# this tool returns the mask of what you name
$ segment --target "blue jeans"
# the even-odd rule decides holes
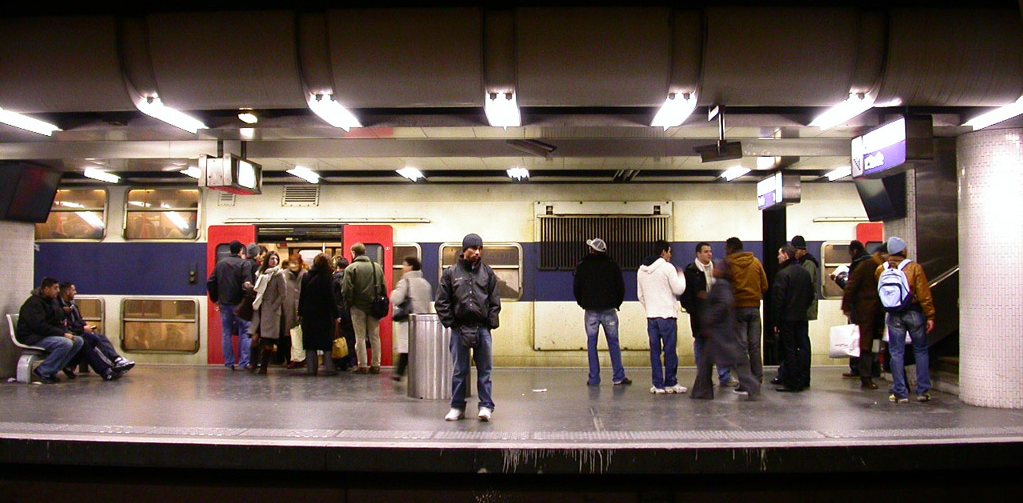
[[[648,324],[647,328],[650,344],[650,358],[652,370],[652,383],[655,388],[663,388],[677,385],[677,372],[678,360],[676,347],[677,341],[677,318],[648,318]],[[662,348],[664,355],[662,368],[661,356]]]
[[[477,348],[469,348],[462,345],[460,335],[457,329],[453,330],[450,343],[450,349],[454,365],[452,384],[452,391],[451,408],[465,411],[466,406],[466,381],[470,375],[470,352],[477,369],[477,387],[480,401],[479,407],[494,410],[495,405],[492,399],[492,384],[491,380],[492,366],[492,341],[490,329],[481,327],[479,331]]]
[[[44,348],[51,353],[49,355],[38,368],[38,373],[44,376],[54,376],[59,371],[65,368],[71,360],[84,345],[84,341],[81,337],[75,336],[73,340],[63,337],[52,336],[44,338],[33,345]]]
[[[626,378],[622,360],[619,341],[618,326],[619,321],[616,309],[611,309],[602,311],[590,310],[585,310],[585,327],[587,335],[589,371],[588,381],[589,385],[596,385],[600,383],[600,367],[597,346],[599,329],[602,325],[607,342],[613,371],[613,382],[617,383],[622,381]]]
[[[232,367],[235,365],[236,361],[233,349],[232,338],[232,334],[238,334],[239,338],[239,353],[238,366],[244,367],[250,364],[251,343],[250,334],[248,333],[249,323],[237,317],[234,313],[235,306],[232,305],[220,304],[220,314],[222,323],[223,345],[223,352],[225,360],[225,366]]]
[[[705,339],[701,337],[696,337],[694,340],[694,350],[695,362],[699,363],[703,351],[703,347],[705,343]],[[725,383],[731,381],[732,377],[730,371],[730,367],[726,366],[723,367],[719,365],[717,367],[717,373],[719,377],[719,383]]]
[[[923,395],[931,389],[931,383],[929,375],[929,347],[927,341],[926,326],[927,320],[924,314],[917,310],[912,309],[901,313],[888,313],[887,322],[889,333],[889,349],[891,356],[891,369],[894,383],[892,393],[898,398],[908,398],[908,390],[906,382],[904,359],[906,335],[907,330],[911,338],[916,361],[917,379],[917,395]]]

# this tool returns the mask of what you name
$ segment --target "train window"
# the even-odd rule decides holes
[[[413,256],[422,261],[422,254],[420,245],[413,243],[411,244],[394,244],[393,249],[393,281],[395,285],[401,280],[403,273],[403,261],[405,257]]]
[[[107,191],[103,189],[61,189],[57,191],[47,222],[35,225],[35,239],[39,241],[84,240],[102,240],[106,232],[106,221]]]
[[[121,347],[125,352],[145,353],[149,352],[160,353],[196,353],[199,349],[199,328],[198,303],[192,299],[125,298],[122,303],[122,332]]]
[[[851,262],[849,254],[849,241],[842,242],[826,242],[822,244],[821,251],[821,285],[823,297],[827,299],[840,299],[843,294],[843,290],[831,276],[837,269],[843,265],[847,267]]]
[[[491,244],[487,243],[484,248],[484,262],[492,267],[498,279],[498,287],[501,298],[507,300],[519,300],[522,296],[522,266],[523,254],[521,246],[516,243],[499,243]],[[443,243],[440,250],[441,266],[440,276],[443,270],[455,264],[461,250],[461,243]]]
[[[105,334],[105,322],[104,303],[103,299],[94,297],[76,296],[74,302],[78,307],[84,321],[91,325],[96,326],[95,332]]]
[[[134,189],[128,191],[125,217],[125,238],[131,240],[195,240],[198,236],[198,218],[200,193],[198,189]]]

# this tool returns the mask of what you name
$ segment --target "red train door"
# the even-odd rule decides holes
[[[389,295],[393,287],[393,228],[385,225],[346,225],[344,229],[344,255],[350,262],[353,258],[351,252],[351,245],[361,242],[367,246],[367,255],[375,262],[380,263],[383,269],[385,280],[386,294]],[[385,319],[380,320],[381,356],[381,364],[385,366],[392,366],[392,349],[393,327],[390,311]]]
[[[256,242],[256,227],[252,225],[241,225],[239,226],[212,226],[208,227],[207,256],[207,278],[212,274],[219,258],[229,255],[228,247],[231,242],[236,240],[246,245]],[[207,344],[208,364],[224,364],[224,357],[222,343],[222,324],[218,307],[215,303],[209,301],[207,296],[208,305],[207,314]],[[233,342],[235,351],[238,351],[238,338],[234,338]]]

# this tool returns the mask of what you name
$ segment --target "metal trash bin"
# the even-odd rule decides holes
[[[453,362],[450,353],[449,344],[452,331],[442,325],[437,314],[410,314],[409,319],[409,359],[407,393],[408,397],[424,399],[451,399],[452,387]]]

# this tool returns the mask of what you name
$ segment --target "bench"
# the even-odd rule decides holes
[[[9,328],[10,336],[15,346],[21,348],[22,353],[18,361],[16,373],[16,381],[22,383],[32,383],[32,371],[38,360],[44,359],[48,352],[46,349],[21,343],[16,337],[16,328],[19,314],[7,314],[6,317]]]

